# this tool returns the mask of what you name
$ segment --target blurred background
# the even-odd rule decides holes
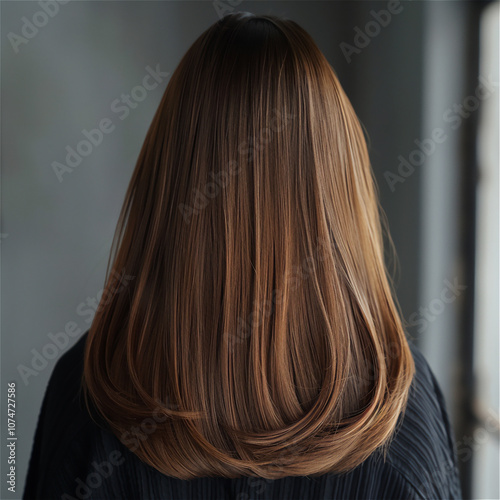
[[[36,423],[46,385],[56,361],[89,327],[101,293],[111,241],[127,185],[148,127],[174,69],[193,41],[222,15],[239,10],[292,18],[311,34],[335,70],[369,136],[372,163],[399,260],[395,282],[409,337],[423,350],[441,385],[455,432],[464,498],[499,499],[499,289],[499,6],[498,2],[436,1],[219,1],[1,1],[1,150],[2,172],[0,245],[1,257],[1,283],[2,441],[6,444],[7,382],[16,382],[17,482],[15,495],[2,480],[2,498],[21,498]],[[2,478],[5,471],[7,447],[1,446]]]

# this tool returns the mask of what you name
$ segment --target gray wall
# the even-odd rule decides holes
[[[25,33],[27,43],[19,43],[25,20],[44,23],[39,2],[1,2],[2,60],[1,118],[2,122],[2,174],[1,303],[2,389],[11,381],[17,382],[17,496],[8,494],[2,481],[2,498],[17,498],[21,494],[39,408],[49,376],[59,355],[75,342],[76,336],[54,353],[47,347],[52,341],[49,334],[87,331],[102,286],[111,240],[127,184],[150,121],[168,82],[168,76],[145,95],[134,92],[141,99],[125,118],[112,104],[141,84],[149,66],[171,74],[185,51],[199,34],[219,18],[213,2],[136,2],[72,1],[61,5],[36,32]],[[341,43],[355,44],[354,36],[373,18],[372,10],[388,9],[388,2],[243,2],[229,9],[275,14],[292,18],[310,32],[335,69],[370,137],[372,162],[380,185],[380,194],[399,256],[398,295],[406,319],[419,309],[421,284],[420,237],[422,190],[419,170],[392,190],[384,174],[397,171],[399,155],[407,156],[414,148],[414,140],[422,136],[423,6],[422,2],[406,3],[379,32],[347,59]],[[83,130],[92,130],[108,117],[114,127],[71,172],[63,173],[60,180],[53,170],[53,162],[64,163],[67,145],[74,149],[84,137]],[[2,472],[5,465],[5,451],[2,445]],[[41,352],[46,361],[33,359]],[[438,373],[444,382],[446,374]]]

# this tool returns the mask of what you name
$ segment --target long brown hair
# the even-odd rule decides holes
[[[172,76],[145,139],[122,208],[106,274],[106,295],[89,330],[84,361],[84,386],[86,395],[111,429],[140,459],[167,475],[185,479],[206,476],[258,476],[271,479],[296,475],[314,475],[351,470],[379,448],[385,452],[405,408],[415,368],[384,259],[381,213],[363,130],[333,70],[308,33],[294,21],[245,13],[228,14],[205,31],[187,51]],[[114,288],[109,270],[135,277],[126,287]],[[144,429],[138,440],[131,439],[136,428]]]

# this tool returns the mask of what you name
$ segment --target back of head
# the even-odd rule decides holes
[[[173,74],[150,127],[129,186],[114,241],[105,294],[89,332],[86,348],[84,381],[87,395],[118,437],[145,418],[156,418],[155,430],[133,450],[141,459],[165,474],[185,479],[204,476],[257,476],[271,478],[350,471],[377,449],[388,444],[406,402],[414,367],[384,263],[380,210],[362,128],[335,74],[310,36],[294,21],[239,12],[226,16],[206,30],[191,46]],[[124,272],[135,277],[124,290],[117,290],[114,275]]]

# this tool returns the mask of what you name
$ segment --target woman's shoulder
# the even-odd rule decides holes
[[[345,477],[328,474],[327,482],[322,484],[334,494],[359,479],[369,494],[375,498],[391,496],[418,498],[461,498],[453,434],[444,397],[434,374],[422,351],[414,344],[409,342],[416,370],[412,383],[405,412],[401,415],[385,460],[378,451]],[[117,440],[91,417],[86,407],[81,386],[85,345],[88,335],[86,331],[74,345],[59,358],[51,376],[40,415],[32,462],[41,461],[30,465],[30,470],[51,474],[45,468],[50,462],[58,466],[65,461],[69,447],[74,447],[74,456],[80,456],[82,462],[71,466],[75,471],[85,467],[85,461],[103,453],[99,448],[120,449],[148,478],[153,472],[148,467],[144,468]],[[32,472],[27,481],[28,489],[43,479]],[[284,478],[284,482],[296,482],[298,478]],[[56,435],[61,436],[57,442],[47,437]],[[61,484],[60,491],[66,490],[71,486]],[[276,488],[283,480],[276,480]]]
[[[435,375],[422,351],[413,342],[409,342],[416,369],[410,389],[407,406],[398,423],[397,429],[388,453],[388,461],[411,485],[416,492],[426,498],[461,498],[455,441],[445,398]]]
[[[89,435],[94,432],[92,423],[85,410],[85,404],[81,387],[81,382],[83,371],[83,357],[86,337],[86,333],[57,360],[50,377],[39,413],[27,474],[23,498],[41,498],[48,483],[48,477],[56,483],[60,475],[56,468],[67,462],[68,450],[74,447],[73,451],[82,457],[88,455],[84,449],[90,445],[90,439],[75,439],[75,436]]]
[[[421,482],[426,470],[430,476],[450,475],[450,469],[456,468],[457,459],[454,436],[445,398],[435,375],[422,351],[417,345],[410,341],[409,345],[415,364],[415,373],[410,390],[406,410],[400,417],[397,430],[390,446],[389,460],[393,466],[409,477],[419,475],[413,479]],[[50,394],[59,394],[56,407],[60,407],[61,396],[66,393],[66,399],[74,411],[81,411],[83,407],[81,384],[85,344],[88,334],[88,330],[80,338],[59,360],[53,372],[50,383],[52,385]]]

